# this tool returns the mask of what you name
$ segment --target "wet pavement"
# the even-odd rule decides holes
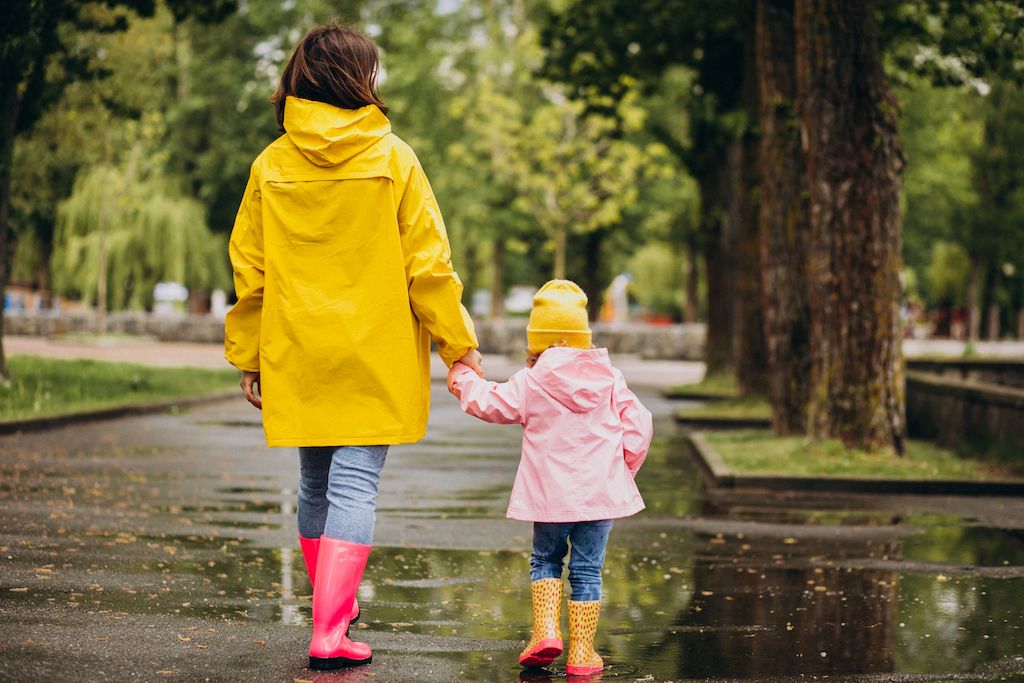
[[[461,414],[438,383],[428,439],[419,444],[391,449],[382,486],[376,543],[360,592],[364,612],[357,634],[376,649],[373,665],[341,673],[314,673],[305,668],[311,593],[295,538],[294,505],[297,460],[293,450],[266,450],[256,412],[240,399],[177,414],[138,417],[0,438],[0,680],[289,681],[480,681],[565,680],[564,668],[522,676],[515,659],[529,632],[528,525],[502,517],[518,456],[519,429],[486,425]],[[638,392],[657,417],[657,440],[638,481],[649,509],[615,525],[605,570],[606,605],[597,642],[607,664],[604,680],[676,680],[1024,681],[1024,499],[823,495],[709,491],[702,484],[670,421],[671,405],[649,390]]]

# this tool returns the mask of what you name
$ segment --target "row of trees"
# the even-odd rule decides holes
[[[709,321],[708,371],[737,373],[743,391],[771,394],[780,433],[840,434],[853,443],[901,449],[903,439],[899,339],[901,253],[905,255],[904,287],[935,305],[977,301],[972,318],[976,332],[1024,306],[1024,278],[1015,272],[1024,174],[1013,146],[1021,139],[1021,8],[1008,0],[960,3],[937,0],[867,3],[844,0],[470,0],[440,9],[433,0],[256,2],[161,0],[84,3],[40,0],[21,5],[1,34],[6,137],[0,136],[0,212],[3,266],[13,263],[17,278],[113,307],[145,305],[157,279],[173,278],[201,288],[228,284],[223,248],[251,158],[278,133],[266,101],[289,49],[310,25],[334,14],[363,25],[383,47],[382,89],[396,130],[418,150],[444,208],[467,290],[489,288],[495,316],[509,284],[567,274],[595,295],[623,268],[635,271],[636,292],[649,309]],[[905,245],[900,244],[900,214],[907,225]],[[903,196],[898,179],[909,157]]]
[[[672,239],[680,222],[696,216],[696,196],[683,170],[643,125],[651,110],[631,95],[603,114],[591,110],[562,84],[536,77],[545,59],[538,32],[548,18],[546,2],[471,0],[444,14],[430,1],[393,2],[301,0],[287,4],[134,0],[87,3],[48,1],[26,4],[2,39],[22,61],[3,73],[20,95],[5,104],[18,129],[4,143],[10,191],[4,195],[6,259],[15,280],[112,308],[149,306],[154,282],[172,278],[199,290],[230,285],[223,249],[251,159],[278,134],[267,100],[290,48],[310,25],[335,15],[366,27],[383,48],[382,89],[392,109],[393,128],[416,148],[443,203],[467,290],[490,288],[495,314],[501,315],[504,291],[513,283],[540,280],[555,273],[577,277],[590,291],[601,292],[614,272],[627,268],[639,244],[649,246],[640,260],[668,273],[672,291],[660,291],[658,275],[637,277],[641,295],[652,307],[671,312],[684,294],[677,281],[682,254]],[[696,318],[696,284],[690,290],[690,316]]]
[[[945,84],[985,86],[987,78],[1008,91],[1018,90],[1024,12],[1018,3],[994,1],[965,4],[944,2],[868,3],[859,1],[773,0],[711,2],[607,1],[574,3],[549,30],[550,74],[577,84],[579,92],[621,93],[620,74],[627,72],[653,85],[669,65],[684,64],[697,74],[691,106],[692,136],[676,150],[701,189],[701,241],[708,292],[708,371],[736,373],[743,393],[769,393],[777,432],[840,437],[849,444],[902,451],[905,439],[900,317],[901,281],[900,179],[906,161],[898,138],[898,103],[889,88],[889,79],[907,80],[912,72]],[[959,232],[979,248],[974,269],[996,274],[1006,256],[999,248],[982,256],[985,234],[1005,240],[1013,199],[988,190],[990,176],[1003,192],[1021,187],[1004,145],[974,163],[984,215]],[[1004,119],[992,128],[1004,137],[1014,132]]]

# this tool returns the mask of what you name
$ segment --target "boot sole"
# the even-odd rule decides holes
[[[342,657],[328,658],[322,658],[309,656],[309,668],[312,670],[334,670],[370,664],[372,660],[372,656],[365,659],[357,660]]]
[[[563,647],[561,643],[546,644],[542,641],[537,648],[527,655],[520,658],[519,662],[521,666],[530,667],[544,667],[550,664],[563,653]]]
[[[580,666],[572,665],[567,665],[566,670],[566,674],[570,676],[590,676],[599,673],[603,671],[603,666],[599,667]]]

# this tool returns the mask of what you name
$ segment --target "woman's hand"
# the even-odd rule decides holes
[[[260,383],[260,372],[243,372],[240,381],[240,385],[246,398],[252,405],[258,409],[262,410],[262,403],[258,386]]]
[[[450,393],[457,398],[461,398],[461,393],[454,384],[454,377],[461,364],[477,373],[481,377],[483,377],[482,364],[482,355],[476,350],[472,350],[452,365],[447,376],[447,386]]]
[[[482,356],[478,350],[474,349],[467,353],[456,362],[462,363],[478,374],[478,376],[483,377],[482,363],[483,361]]]

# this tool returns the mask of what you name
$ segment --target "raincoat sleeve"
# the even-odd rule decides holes
[[[652,415],[640,402],[636,396],[627,386],[623,377],[619,373],[615,388],[615,399],[623,429],[623,448],[626,464],[631,474],[635,477],[647,455],[653,435],[653,426]]]
[[[525,381],[525,370],[521,370],[504,383],[497,383],[483,379],[467,367],[462,365],[453,379],[454,386],[461,392],[460,404],[464,412],[487,422],[498,424],[522,424],[523,400]]]
[[[417,161],[413,165],[399,204],[398,214],[410,302],[415,315],[426,328],[437,345],[441,357],[448,367],[478,345],[473,323],[468,313],[461,303],[462,284],[451,263],[451,250],[442,216],[425,173]]]
[[[242,371],[256,372],[260,371],[259,354],[261,316],[262,310],[264,282],[264,258],[261,201],[259,183],[254,165],[252,169],[234,225],[229,242],[229,254],[233,269],[234,284],[237,301],[227,314],[225,322],[225,356],[230,363]]]

